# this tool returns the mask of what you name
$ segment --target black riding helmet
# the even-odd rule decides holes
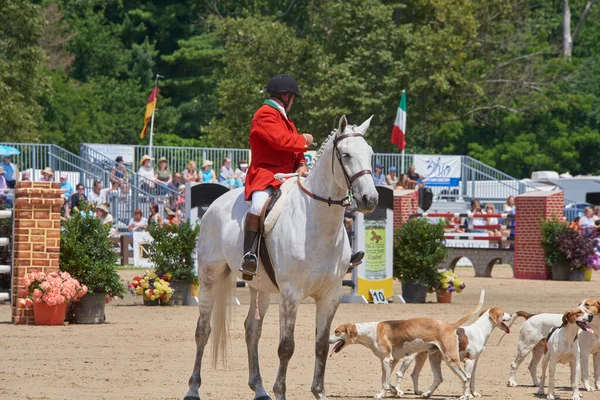
[[[266,91],[271,95],[286,93],[292,93],[298,97],[302,97],[299,90],[298,84],[294,78],[289,75],[285,74],[280,74],[271,78],[268,83],[266,87]]]

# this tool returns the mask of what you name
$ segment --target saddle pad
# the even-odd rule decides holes
[[[265,217],[264,225],[263,236],[266,236],[272,230],[279,218],[283,209],[285,206],[287,198],[290,192],[295,185],[298,178],[294,177],[286,180],[280,187],[281,195],[279,199],[275,204],[269,214]]]

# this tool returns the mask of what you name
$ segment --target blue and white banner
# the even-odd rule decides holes
[[[414,158],[415,171],[424,177],[426,186],[459,186],[459,182],[461,177],[461,160],[460,156],[447,156],[425,155],[415,155]]]

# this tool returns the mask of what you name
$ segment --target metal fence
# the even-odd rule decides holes
[[[236,168],[239,164],[241,160],[249,161],[250,153],[248,149],[214,148],[200,148],[180,147],[158,146],[153,146],[153,159],[158,160],[162,157],[167,158],[170,167],[172,171],[183,171],[186,167],[189,161],[195,161],[199,171],[202,162],[209,160],[213,162],[213,168],[218,175],[224,159],[229,158],[232,162],[232,168]],[[149,146],[135,146],[135,160],[140,160],[144,155],[149,154]]]

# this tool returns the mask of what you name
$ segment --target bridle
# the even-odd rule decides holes
[[[347,207],[351,205],[354,199],[352,191],[352,183],[360,177],[367,174],[372,175],[372,170],[362,170],[351,176],[347,172],[342,160],[340,152],[337,146],[342,140],[352,137],[363,137],[363,134],[359,133],[347,133],[334,138],[333,145],[334,148],[332,156],[332,175],[334,175],[334,154],[337,159],[344,175],[347,185],[347,193],[345,197],[339,200],[332,200],[331,197],[325,198],[317,195],[311,192],[302,184],[299,176],[297,182],[300,189],[307,195],[315,200],[326,203],[330,206],[333,205],[339,205],[343,207]]]

